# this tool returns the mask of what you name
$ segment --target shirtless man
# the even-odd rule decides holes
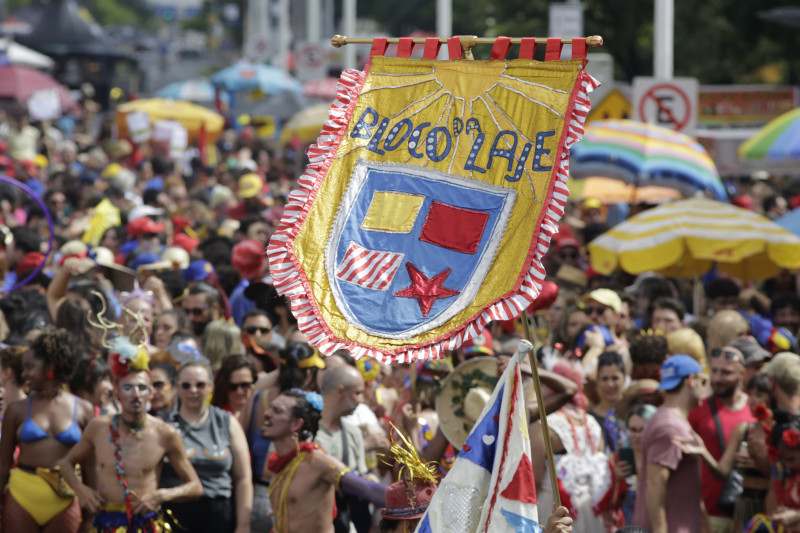
[[[159,530],[160,518],[159,507],[165,501],[183,501],[199,498],[202,494],[202,486],[193,468],[185,456],[183,444],[175,428],[146,412],[147,401],[152,394],[151,378],[148,371],[130,368],[124,376],[115,375],[117,394],[121,407],[121,414],[101,416],[92,420],[85,430],[81,439],[59,463],[66,480],[73,488],[83,507],[96,514],[94,525],[98,531],[119,531],[118,527],[127,527],[129,531]],[[74,465],[91,457],[96,461],[97,491],[83,483],[74,475]],[[185,484],[169,489],[158,488],[162,462],[165,455]]]
[[[334,491],[337,487],[344,493],[366,499],[378,507],[384,507],[385,484],[370,481],[353,473],[340,461],[327,454],[315,443],[309,442],[317,431],[322,408],[322,399],[319,394],[293,389],[282,393],[274,399],[264,416],[263,436],[271,440],[276,451],[269,457],[268,470],[273,474],[269,488],[270,498],[275,515],[275,529],[277,533],[313,532],[330,533],[334,531],[333,522]]]

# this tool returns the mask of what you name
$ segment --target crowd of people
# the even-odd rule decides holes
[[[354,360],[345,349],[325,358],[301,333],[288,302],[272,286],[265,250],[303,166],[301,146],[272,147],[248,129],[226,131],[207,156],[192,148],[177,162],[155,147],[113,138],[113,127],[87,107],[69,135],[47,121],[31,125],[24,114],[0,115],[0,174],[14,179],[0,182],[1,347],[0,522],[3,531],[157,531],[163,528],[201,532],[412,531],[457,456],[472,425],[527,328],[519,321],[491,322],[481,334],[440,360],[385,366],[367,358]],[[572,200],[545,260],[549,281],[530,318],[550,433],[543,433],[529,366],[524,376],[531,424],[529,432],[541,523],[547,532],[739,533],[745,531],[800,531],[800,357],[796,340],[800,326],[800,287],[796,273],[786,272],[757,285],[712,273],[705,277],[701,308],[691,310],[691,285],[657,274],[601,276],[592,270],[585,245],[609,226],[609,207],[596,199]],[[769,179],[742,183],[732,201],[776,218],[795,202]],[[424,463],[436,464],[434,477],[398,477],[392,445],[405,440]],[[545,439],[552,445],[561,506],[554,509]]]

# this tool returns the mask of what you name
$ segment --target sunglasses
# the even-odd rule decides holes
[[[155,233],[145,233],[140,236],[144,239],[148,239],[146,240],[157,238],[159,234]]]
[[[208,309],[208,307],[203,307],[199,308],[191,308],[185,309],[185,312],[189,315],[195,315],[200,316],[204,314]]]
[[[243,329],[250,335],[252,335],[258,332],[260,335],[264,335],[270,332],[272,328],[265,327],[249,326]]]
[[[164,388],[167,382],[162,380],[158,380],[160,381],[154,381],[152,384],[155,389],[160,390]]]
[[[245,391],[250,389],[254,386],[254,382],[246,381],[248,382],[230,383],[228,384],[230,391],[241,390]]]
[[[716,348],[711,351],[711,357],[716,358],[722,355],[729,361],[741,361],[741,355],[739,352],[723,348]]]
[[[181,382],[180,387],[184,390],[189,390],[195,388],[198,390],[203,390],[207,387],[208,383],[201,381],[195,383],[185,382]]]
[[[604,306],[586,306],[583,308],[584,312],[588,315],[591,315],[596,313],[599,314],[603,314],[610,307]]]
[[[568,259],[575,259],[579,257],[579,256],[578,252],[572,251],[574,252],[565,252],[563,251],[558,253],[561,258]]]

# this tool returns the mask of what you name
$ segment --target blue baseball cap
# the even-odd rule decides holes
[[[160,256],[154,253],[146,252],[138,255],[132,260],[129,266],[132,270],[136,270],[141,266],[153,263],[160,261]]]
[[[683,354],[676,354],[666,359],[662,365],[661,370],[661,379],[658,390],[670,391],[678,387],[683,379],[688,376],[702,372],[703,370],[699,362],[690,356]]]
[[[197,260],[192,262],[191,262],[187,268],[183,270],[183,275],[184,281],[190,282],[193,281],[202,281],[206,279],[208,275],[214,272],[214,269],[210,262],[203,260]]]

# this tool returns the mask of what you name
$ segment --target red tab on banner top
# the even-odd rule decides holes
[[[491,60],[504,60],[511,46],[511,40],[509,37],[501,36],[496,39],[496,40],[492,48],[490,56]]]
[[[450,59],[463,59],[463,54],[460,42],[460,36],[454,36],[447,39],[448,53]]]
[[[572,59],[585,59],[587,56],[587,49],[586,38],[572,38]]]
[[[423,58],[430,60],[435,60],[438,56],[441,44],[438,38],[430,37],[426,39],[424,47]]]
[[[388,38],[379,37],[373,39],[370,56],[383,56],[388,48]]]
[[[556,37],[557,38],[548,38],[546,46],[545,61],[555,60],[559,60],[560,58],[563,45],[560,38]]]
[[[397,58],[410,58],[413,51],[414,45],[413,38],[407,37],[401,37],[398,44],[397,49]]]
[[[536,49],[536,38],[522,38],[520,43],[519,58],[522,59],[533,59]]]

